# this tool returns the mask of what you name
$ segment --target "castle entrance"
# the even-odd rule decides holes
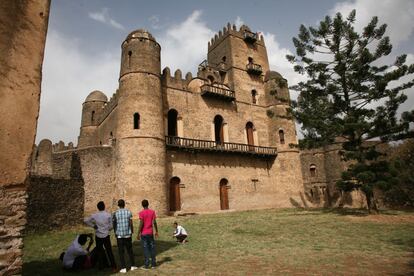
[[[177,211],[181,210],[180,190],[180,188],[179,183],[180,185],[180,179],[177,177],[173,177],[170,181],[170,211]]]
[[[220,204],[221,210],[225,210],[229,209],[228,191],[228,180],[223,178],[223,179],[220,180]]]

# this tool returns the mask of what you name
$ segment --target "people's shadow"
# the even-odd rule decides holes
[[[51,258],[42,260],[36,260],[24,262],[23,266],[22,275],[44,275],[48,276],[63,275],[112,275],[117,273],[112,271],[110,267],[100,270],[95,267],[87,270],[75,271],[69,271],[62,268],[62,262],[58,259],[59,255],[55,258]],[[140,241],[133,241],[133,249],[135,266],[144,266],[144,259],[143,250]],[[156,240],[156,252],[157,256],[166,251],[178,245],[175,241]],[[120,264],[117,244],[116,241],[112,244],[112,251],[118,268]],[[161,266],[165,263],[173,261],[171,257],[167,256],[162,258],[157,258],[157,266]],[[127,254],[125,251],[125,259],[128,269],[130,266],[129,259]]]

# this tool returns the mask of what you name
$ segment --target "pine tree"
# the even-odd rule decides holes
[[[343,159],[351,163],[348,170],[344,172],[337,185],[340,189],[348,191],[355,189],[361,190],[366,196],[369,211],[377,211],[374,195],[374,188],[387,189],[397,182],[399,177],[377,149],[378,144],[414,136],[410,123],[414,122],[414,111],[403,112],[400,119],[396,118],[398,108],[407,98],[405,92],[414,85],[413,77],[414,65],[406,65],[406,55],[398,56],[393,64],[384,65],[381,59],[390,54],[392,49],[389,37],[385,35],[387,24],[378,25],[378,17],[373,17],[360,34],[354,28],[356,13],[354,9],[346,19],[339,12],[332,18],[328,16],[316,27],[306,27],[301,24],[298,36],[292,39],[296,50],[296,56],[288,55],[287,59],[295,65],[294,70],[299,73],[307,75],[307,81],[301,82],[290,89],[301,91],[297,101],[292,103],[292,113],[301,125],[304,139],[300,141],[300,148],[311,148],[339,142],[343,145],[340,153]],[[405,76],[410,80],[403,82],[394,82]]]

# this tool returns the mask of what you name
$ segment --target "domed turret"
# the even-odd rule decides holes
[[[107,96],[102,92],[98,90],[94,90],[96,91],[92,91],[87,97],[84,102],[86,103],[89,102],[102,102],[106,103],[108,100]]]
[[[160,62],[160,46],[152,35],[147,31],[142,29],[138,29],[130,33],[122,44],[122,52],[121,63],[120,78],[125,75],[129,73],[136,72],[141,72],[150,73],[158,75],[161,73]]]

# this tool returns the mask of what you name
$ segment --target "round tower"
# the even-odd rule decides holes
[[[149,32],[142,30],[136,30],[128,35],[126,39],[122,44],[122,52],[119,85],[119,98],[117,107],[116,150],[116,180],[119,196],[125,199],[127,204],[133,209],[141,208],[141,202],[144,198],[149,200],[151,208],[162,214],[167,214],[166,189],[166,153],[163,120],[161,83],[160,46]]]
[[[106,95],[102,91],[95,90],[90,93],[85,100],[82,106],[82,115],[80,133],[78,140],[78,147],[82,147],[96,145],[95,137],[96,131],[98,124],[98,117],[102,110],[102,108],[108,100]]]

